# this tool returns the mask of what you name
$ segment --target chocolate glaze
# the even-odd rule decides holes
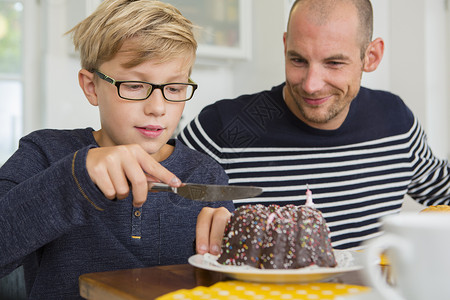
[[[241,206],[234,212],[226,228],[222,246],[222,250],[218,262],[227,265],[246,265],[263,269],[293,269],[306,267],[314,264],[323,267],[332,267],[337,266],[330,240],[328,227],[320,211],[312,207],[288,205],[281,207],[277,205],[264,206],[259,204]]]

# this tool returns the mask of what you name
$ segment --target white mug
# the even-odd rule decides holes
[[[372,287],[374,291],[389,300],[450,300],[450,214],[440,213],[403,213],[398,215],[392,215],[382,219],[384,234],[367,243],[364,252],[364,272],[368,285]],[[388,285],[385,278],[382,278],[379,266],[375,263],[382,253],[386,253],[395,281],[394,286]]]

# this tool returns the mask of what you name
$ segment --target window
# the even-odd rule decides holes
[[[23,59],[24,15],[23,17],[24,6],[23,1],[0,0],[0,96],[0,132],[0,164],[4,162],[12,153],[17,147],[17,142],[23,131],[22,126],[23,85]]]
[[[44,38],[40,30],[41,22],[39,17],[40,9],[39,0],[0,0],[0,119],[0,166],[6,161],[17,148],[19,139],[25,132],[29,132],[36,128],[40,127],[42,118],[41,85],[42,72],[39,72],[41,53],[40,41]]]

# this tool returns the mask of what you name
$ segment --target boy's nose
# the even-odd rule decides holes
[[[167,103],[160,89],[156,89],[154,90],[153,90],[150,96],[145,100],[145,108],[144,106],[145,114],[148,115],[152,114],[155,115],[164,115],[165,113],[166,103]]]

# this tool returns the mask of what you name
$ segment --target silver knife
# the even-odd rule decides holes
[[[185,198],[193,200],[209,202],[218,201],[222,201],[254,197],[259,195],[262,193],[263,189],[259,187],[249,186],[216,185],[186,183],[182,186],[177,188],[161,183],[151,183],[149,186],[149,191],[156,192],[166,191],[175,193]]]

